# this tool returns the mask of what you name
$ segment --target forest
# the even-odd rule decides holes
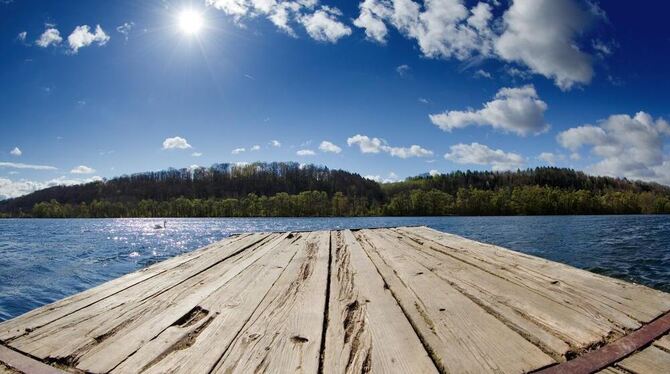
[[[318,166],[293,163],[255,163],[246,165],[216,164],[209,168],[179,169],[137,174],[82,185],[53,187],[14,199],[0,201],[0,215],[5,217],[80,218],[141,217],[275,217],[382,216],[503,215],[631,214],[651,214],[670,213],[670,188],[663,185],[608,177],[592,176],[569,169],[548,167],[504,172],[478,171],[460,171],[433,176],[423,175],[397,182],[380,184],[354,173]]]

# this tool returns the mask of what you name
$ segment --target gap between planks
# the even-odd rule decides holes
[[[327,231],[321,234],[293,232],[307,244],[313,235],[319,243],[312,258],[307,248],[284,248],[288,265],[268,276],[257,299],[246,306],[248,314],[236,317],[238,327],[227,339],[226,345],[206,352],[215,360],[202,372],[253,369],[249,361],[254,361],[258,368],[271,369],[297,363],[301,369],[318,373],[378,370],[387,372],[421,368],[414,372],[521,371],[536,369],[557,360],[556,355],[545,356],[546,348],[537,340],[521,333],[532,326],[523,327],[479,303],[486,294],[469,294],[449,280],[448,271],[436,272],[432,268],[446,259],[464,269],[475,268],[532,293],[538,292],[522,282],[535,281],[531,276],[522,277],[512,272],[503,275],[491,273],[484,252],[472,249],[472,259],[464,262],[460,252],[447,254],[423,244],[444,245],[436,239],[453,238],[447,234],[419,227]],[[159,329],[112,368],[116,372],[130,371],[138,365],[150,372],[161,372],[175,365],[185,371],[194,367],[179,366],[188,362],[199,364],[188,354],[194,346],[176,350],[172,345],[161,345],[160,339],[167,338],[177,342],[190,337],[197,346],[197,339],[213,333],[214,325],[223,323],[215,308],[209,307],[203,318],[181,327],[180,319]],[[91,299],[73,297],[62,300],[78,307],[36,328],[51,324],[122,292],[148,281],[186,263],[207,257],[206,248],[151,266],[148,270],[159,272],[90,303]],[[661,305],[638,307],[620,303],[616,295],[599,296],[597,306],[612,308],[607,313],[616,317],[623,325],[643,321]],[[266,353],[260,361],[243,350],[248,338],[260,333],[254,340],[274,342],[263,337],[269,333],[263,321],[273,324],[287,340],[295,340],[294,345]],[[253,251],[261,251],[272,242],[282,243],[280,234],[267,234],[259,240],[251,239],[232,254],[161,291],[157,295],[169,292],[188,280],[238,256],[241,261]],[[220,287],[256,281],[248,272],[271,264],[282,249],[265,248],[264,252],[228,278]],[[202,304],[216,306],[216,299],[229,294],[221,288],[194,299],[193,308],[184,309],[184,316],[200,313],[198,309]],[[293,289],[292,272],[303,272],[305,265],[309,270],[307,282],[300,288],[301,296],[285,295],[280,288]],[[503,345],[513,341],[525,346],[528,357],[516,358]],[[611,305],[628,308],[639,319],[628,323]],[[483,339],[477,333],[479,323],[502,335]],[[103,350],[88,359],[89,369],[104,364]],[[292,353],[295,347],[300,347],[301,359],[293,363],[280,353]],[[49,319],[48,308],[27,314],[43,322]],[[294,313],[304,313],[299,303],[307,303],[309,319],[291,319]],[[442,317],[437,308],[436,300],[445,303],[462,300],[440,311],[451,317]],[[285,319],[277,318],[272,306],[285,307]],[[260,234],[251,234],[227,240],[225,245]],[[549,300],[564,296],[556,286]],[[311,326],[309,330],[294,336],[303,324]],[[599,332],[608,327],[591,323],[594,330]],[[444,343],[461,341],[468,343],[461,347]],[[397,342],[409,342],[405,351],[394,350],[403,345]],[[464,326],[479,320],[468,329],[458,325],[459,317]],[[277,304],[276,300],[287,300],[294,305]],[[391,330],[382,324],[393,320]],[[122,342],[120,335],[109,341]],[[81,294],[95,297],[90,290]],[[345,331],[347,326],[354,326],[352,332]],[[519,253],[519,259],[531,257]],[[113,291],[100,285],[97,289]],[[357,338],[356,345],[352,343],[352,335]],[[218,242],[209,246],[216,250]],[[167,268],[165,263],[177,264]],[[21,336],[8,339],[10,343]]]

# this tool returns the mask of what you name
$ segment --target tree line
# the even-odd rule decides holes
[[[337,191],[331,198],[324,191],[307,191],[294,195],[279,193],[270,197],[250,194],[242,198],[210,199],[192,199],[181,197],[166,201],[142,200],[136,203],[126,203],[95,200],[91,203],[62,204],[55,200],[37,203],[30,216],[44,218],[102,218],[125,217],[334,217],[357,216],[434,216],[457,215],[554,215],[577,214],[649,214],[670,213],[670,198],[653,192],[613,191],[601,194],[595,194],[586,190],[568,191],[550,187],[522,186],[494,191],[474,188],[462,188],[454,195],[434,189],[428,190],[415,189],[397,194],[384,204],[362,198],[350,198]]]
[[[544,167],[513,172],[461,171],[434,176],[422,175],[399,182],[379,184],[354,173],[322,167],[289,163],[256,163],[247,165],[216,164],[210,168],[186,169],[137,174],[76,186],[49,188],[20,198],[0,201],[0,216],[58,218],[73,217],[90,218],[133,217],[285,217],[372,216],[517,215],[613,214],[649,214],[670,213],[670,188],[664,185],[615,178],[590,176],[570,169]]]
[[[341,170],[332,170],[322,166],[298,164],[294,162],[284,163],[280,162],[266,163],[259,162],[250,164],[233,164],[225,163],[217,164],[207,167],[175,169],[126,175],[107,180],[71,186],[55,186],[16,198],[0,201],[0,212],[11,213],[29,212],[36,203],[55,200],[62,204],[70,204],[91,203],[95,200],[126,204],[135,204],[142,200],[167,201],[182,197],[191,199],[228,198],[242,198],[250,194],[262,196],[273,196],[282,192],[292,195],[307,191],[324,191],[330,196],[337,192],[341,192],[347,196],[379,201],[384,200],[384,194],[379,184],[354,173]]]

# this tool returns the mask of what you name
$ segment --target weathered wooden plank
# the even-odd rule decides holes
[[[667,334],[662,337],[654,342],[653,344],[658,347],[670,352],[670,335],[667,335]]]
[[[415,327],[429,347],[439,365],[447,372],[525,372],[545,366],[555,362],[552,358],[494,317],[449,284],[443,281],[417,259],[409,248],[400,245],[389,236],[390,230],[360,230],[357,236]]]
[[[240,332],[213,371],[219,373],[242,372],[295,372],[316,373],[319,365],[320,349],[325,310],[329,255],[329,232],[322,231],[309,238],[305,246],[301,248],[264,299],[249,321]]]
[[[435,372],[519,372],[533,370],[564,359],[566,354],[619,337],[670,308],[670,297],[666,294],[497,247],[424,228],[401,228],[351,231],[243,235],[152,266],[0,324],[0,334],[11,347],[66,368],[96,372],[248,372],[254,370],[272,372]],[[670,344],[667,334],[649,347],[602,371],[608,374],[666,369],[665,355]]]
[[[41,374],[64,374],[66,373],[54,367],[50,366],[14,351],[0,344],[0,373],[9,373],[13,374],[18,373]]]
[[[249,246],[264,239],[269,234],[262,234],[265,236],[247,236],[240,241],[234,240],[229,243],[227,240],[209,247],[207,251],[203,251],[197,256],[183,255],[192,259],[188,261],[182,261],[176,266],[144,281],[122,289],[114,294],[77,311],[61,317],[42,326],[33,329],[34,319],[21,316],[8,322],[25,323],[29,333],[10,339],[10,343],[17,340],[30,340],[32,336],[36,338],[46,329],[57,330],[59,326],[64,327],[78,325],[97,315],[113,310],[117,311],[122,307],[128,308],[142,303],[147,299],[168,289],[212,265],[220,262]],[[58,302],[54,304],[56,308],[60,306]],[[57,310],[56,314],[60,314],[61,310]],[[180,260],[178,257],[171,260]],[[108,283],[116,283],[115,280]]]
[[[112,373],[126,373],[141,370],[145,373],[208,373],[215,365],[277,279],[284,270],[299,248],[306,245],[306,239],[310,234],[296,234],[296,238],[288,238],[238,275],[198,304],[197,309],[201,316],[198,321],[189,321],[168,327],[157,336],[146,343],[136,352],[114,369]]]
[[[476,253],[485,256],[493,256],[499,261],[506,264],[510,269],[535,276],[559,287],[562,283],[572,288],[581,290],[592,299],[596,299],[617,309],[642,322],[648,322],[670,309],[670,295],[644,286],[622,281],[537,257],[517,252],[494,245],[482,243],[451,234],[440,232],[426,227],[404,228],[411,232],[422,234],[439,244]]]
[[[1,362],[0,363],[0,374],[22,374],[21,372],[8,366]]]
[[[585,353],[569,361],[549,367],[537,372],[537,374],[561,374],[566,373],[585,374],[589,374],[608,367],[648,345],[663,334],[670,330],[670,312],[669,312],[637,330],[621,338]]]
[[[387,373],[428,373],[437,371],[427,352],[407,319],[373,264],[349,230],[333,232],[331,238],[332,256],[328,318],[323,365],[323,371],[327,373],[360,373],[364,372]]]
[[[512,308],[517,312],[570,344],[575,351],[583,350],[606,339],[614,339],[622,336],[626,333],[620,326],[613,324],[604,317],[590,316],[585,315],[571,306],[555,300],[542,293],[525,286],[506,281],[496,273],[492,273],[474,265],[470,262],[463,261],[440,251],[435,250],[425,243],[419,243],[403,237],[400,241],[420,250],[416,253],[412,252],[416,256],[423,254],[423,262],[444,279],[454,283],[464,292],[475,298],[487,298],[494,309],[498,305],[503,304]]]
[[[411,244],[409,248],[405,248],[406,256],[412,256],[430,271],[454,288],[493,315],[515,331],[519,332],[528,340],[537,345],[557,359],[561,356],[566,354],[570,347],[566,343],[571,342],[570,337],[561,336],[541,323],[537,319],[528,317],[527,300],[519,297],[520,288],[512,284],[508,284],[488,273],[457,260],[446,257],[437,259],[433,255],[433,251],[413,250]],[[538,295],[530,293],[535,304],[544,305],[545,301]],[[560,327],[561,321],[552,323]],[[401,241],[396,237],[391,237],[396,242]],[[551,310],[546,312],[551,319]]]
[[[666,373],[670,372],[670,353],[662,350],[654,346],[649,347],[632,355],[618,363],[616,366],[637,374],[651,374]]]
[[[76,353],[78,358],[77,368],[92,372],[108,372],[140,348],[148,341],[154,338],[163,331],[171,326],[180,325],[180,321],[188,319],[193,312],[198,310],[198,304],[229,282],[250,266],[272,251],[286,240],[287,234],[277,236],[271,241],[265,242],[260,246],[250,248],[239,255],[208,269],[204,272],[196,275],[179,285],[167,291],[156,298],[147,300],[147,308],[133,311],[133,319],[123,323],[122,329],[113,328],[111,335],[105,337],[103,341],[97,340],[95,345],[77,349]],[[206,323],[207,319],[200,323]]]
[[[413,229],[399,229],[395,230],[398,234],[413,240],[418,243],[424,244],[435,250],[482,269],[508,281],[529,289],[541,294],[546,297],[563,304],[588,318],[595,320],[600,320],[605,324],[613,324],[622,330],[634,330],[641,327],[641,323],[615,308],[608,303],[593,297],[586,291],[567,283],[558,281],[545,275],[518,269],[518,264],[500,260],[501,256],[495,256],[490,253],[485,254],[479,251],[456,248],[444,246],[423,236],[417,235]]]
[[[99,349],[103,346],[109,344],[149,319],[154,323],[142,326],[138,333],[150,334],[169,320],[160,319],[173,313],[177,313],[172,323],[187,313],[200,301],[226,280],[225,276],[235,276],[235,272],[227,273],[230,269],[240,270],[234,267],[239,260],[247,259],[248,255],[255,252],[259,245],[257,239],[250,237],[251,243],[241,242],[233,246],[226,247],[216,255],[206,253],[184,270],[180,267],[174,268],[162,283],[155,283],[153,279],[140,287],[120,293],[111,298],[56,321],[10,342],[13,347],[43,359],[58,360],[69,363],[75,363],[90,351]],[[127,342],[109,356],[109,360],[115,359],[132,348],[132,342]],[[276,235],[272,235],[268,239],[279,240]],[[257,244],[244,251],[249,244]],[[241,252],[240,256],[230,257]],[[150,283],[154,288],[147,288]]]
[[[102,284],[98,286],[47,305],[40,307],[11,320],[0,323],[0,341],[8,341],[52,322],[70,314],[99,302],[157,276],[164,274],[170,270],[193,261],[205,253],[212,251],[219,251],[240,241],[249,239],[252,235],[239,235],[221,242],[214,243],[192,252],[157,263],[139,271],[131,273]]]
[[[612,366],[613,367],[609,367],[597,372],[597,374],[629,374],[629,373],[620,369],[616,367]]]

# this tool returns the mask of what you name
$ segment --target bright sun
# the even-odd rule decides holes
[[[195,35],[203,28],[204,22],[202,15],[198,12],[191,9],[188,9],[181,11],[178,17],[178,23],[179,27],[184,34]]]

